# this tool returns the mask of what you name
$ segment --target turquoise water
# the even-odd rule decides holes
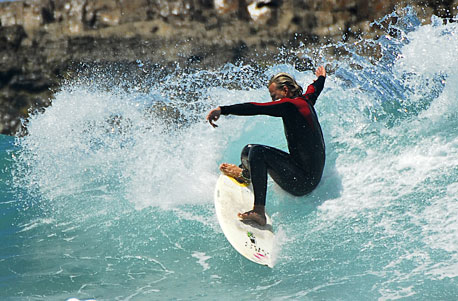
[[[246,143],[260,143],[286,148],[280,120],[268,117],[222,117],[216,130],[204,122],[207,111],[217,105],[270,99],[264,81],[278,71],[291,72],[305,86],[315,78],[312,71],[299,72],[290,64],[279,63],[262,70],[247,65],[229,66],[217,71],[204,70],[198,72],[178,70],[172,74],[158,76],[139,61],[138,70],[146,75],[133,80],[128,74],[113,81],[113,69],[90,69],[90,73],[65,83],[50,107],[43,113],[35,114],[27,125],[28,135],[22,138],[0,136],[0,300],[66,300],[71,298],[105,300],[394,300],[455,300],[458,296],[458,23],[445,24],[434,18],[431,25],[422,25],[410,11],[386,31],[392,33],[376,41],[363,41],[357,45],[338,45],[347,49],[348,57],[320,62],[333,70],[316,105],[327,144],[327,162],[322,182],[312,194],[299,198],[289,196],[270,181],[267,209],[272,216],[277,234],[276,263],[273,269],[257,265],[241,257],[227,242],[219,227],[213,207],[213,189],[221,162],[238,162],[240,150]],[[383,57],[378,60],[358,56],[358,49],[368,44],[378,46]]]

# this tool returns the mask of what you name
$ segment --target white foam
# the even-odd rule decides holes
[[[199,260],[196,262],[201,265],[203,269],[203,271],[210,269],[210,266],[206,261],[212,258],[211,256],[208,256],[203,252],[194,251],[191,256]]]
[[[283,246],[289,242],[292,242],[293,240],[284,228],[284,227],[280,226],[279,227],[275,229],[275,236],[274,247],[273,247],[271,256],[272,258],[272,265],[275,267],[276,264],[284,258],[282,254],[282,250]]]
[[[432,76],[440,72],[451,73],[455,73],[458,60],[458,46],[456,33],[458,32],[458,27],[457,23],[452,23],[444,24],[443,20],[433,16],[433,22],[428,25],[423,25],[407,35],[409,42],[402,49],[402,55],[400,55],[394,70],[406,73],[414,73],[425,76]]]
[[[25,232],[34,229],[43,225],[47,225],[51,224],[56,221],[55,220],[50,218],[41,218],[30,221],[29,223],[28,223],[21,225],[19,225],[23,228],[18,232]]]

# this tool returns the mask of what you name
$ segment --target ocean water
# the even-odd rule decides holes
[[[265,116],[247,117],[223,116],[214,130],[204,120],[208,110],[218,105],[270,99],[264,84],[269,76],[280,71],[290,72],[306,87],[315,77],[312,71],[297,71],[295,66],[280,60],[263,69],[245,64],[229,65],[219,70],[157,72],[138,61],[138,76],[134,78],[116,68],[87,67],[88,72],[64,82],[51,107],[34,115],[27,123],[27,135],[21,138],[0,136],[0,300],[11,300],[263,300],[458,300],[458,23],[433,18],[431,24],[424,25],[408,10],[393,23],[393,15],[379,21],[386,27],[387,34],[376,41],[362,41],[354,44],[330,45],[301,55],[318,57],[330,47],[344,49],[347,54],[336,59],[321,57],[315,64],[326,64],[331,71],[316,107],[327,143],[327,161],[322,182],[312,194],[297,198],[284,193],[273,182],[269,182],[267,210],[272,217],[277,236],[274,269],[255,264],[241,257],[227,242],[218,225],[213,206],[213,191],[222,161],[238,163],[240,151],[246,143],[262,143],[286,149],[281,120]],[[359,55],[368,46],[379,49],[377,58]]]

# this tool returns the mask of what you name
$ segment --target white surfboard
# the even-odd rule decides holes
[[[248,259],[256,263],[273,267],[273,249],[274,237],[271,218],[266,215],[267,221],[266,226],[261,226],[253,221],[243,221],[236,215],[250,210],[253,208],[254,197],[251,185],[241,184],[233,178],[223,175],[221,175],[217,181],[214,198],[217,217],[223,232],[230,243],[239,253]]]

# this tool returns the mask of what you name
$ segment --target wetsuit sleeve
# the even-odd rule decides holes
[[[284,99],[282,100],[273,102],[261,103],[245,103],[226,106],[220,106],[222,115],[235,115],[244,116],[263,115],[267,115],[277,117],[281,117],[287,115],[289,110],[291,109],[292,104],[288,100],[290,99]]]
[[[323,89],[325,81],[325,77],[323,76],[319,76],[317,80],[315,82],[308,86],[306,93],[303,96],[313,105],[315,105],[317,99]]]

